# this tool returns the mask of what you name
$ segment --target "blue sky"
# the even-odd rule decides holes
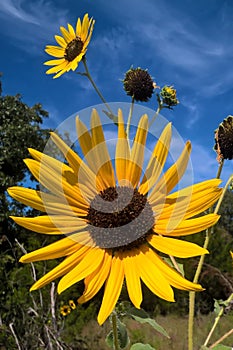
[[[50,117],[45,125],[55,129],[61,122],[72,114],[87,107],[100,103],[99,99],[86,79],[73,73],[66,74],[57,79],[52,79],[52,75],[45,75],[46,67],[42,63],[51,58],[43,51],[46,45],[55,44],[54,35],[59,33],[59,27],[68,23],[75,25],[78,17],[82,17],[87,12],[97,20],[87,54],[88,65],[94,79],[108,102],[131,102],[123,91],[121,80],[130,66],[148,69],[154,80],[160,86],[167,84],[175,86],[180,104],[173,111],[165,110],[162,114],[171,121],[184,140],[191,140],[193,146],[192,163],[194,168],[195,180],[204,180],[215,176],[217,171],[216,155],[212,149],[214,142],[214,131],[222,120],[233,112],[233,48],[232,44],[233,30],[233,0],[199,0],[195,1],[185,0],[120,0],[116,1],[92,0],[69,0],[65,2],[60,0],[8,0],[1,3],[0,11],[1,43],[1,62],[0,71],[2,72],[3,94],[21,94],[24,102],[30,105],[40,102],[49,113]],[[225,181],[232,172],[232,161],[226,161],[222,176]],[[144,106],[156,109],[156,98],[154,97]],[[83,68],[81,63],[78,70],[82,72]]]

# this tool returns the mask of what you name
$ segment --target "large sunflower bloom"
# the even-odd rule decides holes
[[[72,69],[74,71],[85,54],[92,35],[92,33],[95,21],[91,17],[89,20],[88,14],[85,14],[82,23],[79,17],[75,29],[68,23],[68,30],[61,26],[60,30],[63,36],[55,35],[55,39],[60,46],[47,45],[45,50],[48,54],[57,58],[57,59],[48,61],[43,64],[50,66],[55,66],[46,71],[47,74],[51,74],[58,73],[53,77],[55,78],[59,77],[66,72]]]
[[[78,140],[84,156],[85,162],[72,150],[68,147],[56,133],[51,134],[52,139],[65,156],[68,165],[30,148],[30,155],[35,159],[26,159],[25,162],[36,179],[45,187],[47,191],[38,191],[21,187],[12,187],[8,191],[11,196],[23,203],[48,214],[33,218],[13,217],[14,221],[27,229],[46,234],[67,234],[63,238],[47,246],[25,255],[19,260],[24,263],[66,257],[61,263],[37,281],[30,289],[35,290],[40,288],[59,277],[58,292],[60,293],[84,278],[85,286],[84,294],[78,299],[80,303],[86,302],[95,296],[104,284],[104,294],[98,317],[99,324],[103,324],[114,308],[125,280],[130,300],[139,309],[142,299],[141,280],[156,295],[168,301],[174,301],[173,287],[183,290],[201,291],[203,287],[187,280],[164,261],[158,252],[181,258],[186,258],[204,254],[208,251],[193,243],[180,240],[180,236],[189,235],[204,230],[217,222],[219,217],[217,214],[198,215],[213,205],[220,195],[221,191],[218,187],[220,180],[214,179],[199,183],[176,192],[170,193],[185,172],[191,148],[190,142],[187,142],[178,160],[162,175],[162,171],[168,154],[171,137],[171,122],[165,127],[153,151],[143,176],[141,176],[148,128],[148,118],[145,114],[140,119],[132,147],[130,147],[125,132],[123,117],[120,109],[118,115],[118,135],[115,156],[115,167],[111,160],[107,148],[101,123],[97,111],[93,110],[91,118],[91,131],[77,117],[77,130]]]

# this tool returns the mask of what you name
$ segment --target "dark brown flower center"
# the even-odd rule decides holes
[[[72,61],[82,52],[83,46],[84,45],[80,37],[77,37],[70,42],[69,42],[65,50],[65,54],[64,56],[66,60],[70,62]]]
[[[128,187],[110,187],[105,190],[100,192],[91,202],[86,219],[89,224],[88,229],[94,242],[101,248],[113,248],[116,250],[124,250],[136,247],[146,241],[146,238],[154,224],[153,211],[145,195],[139,193],[137,189],[133,189]]]

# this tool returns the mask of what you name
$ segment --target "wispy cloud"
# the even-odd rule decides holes
[[[4,28],[3,34],[15,40],[12,40],[12,44],[24,50],[33,55],[36,51],[37,53],[39,46],[41,50],[41,43],[48,40],[53,40],[53,36],[58,30],[61,24],[67,23],[67,18],[68,11],[64,9],[56,7],[56,4],[45,0],[36,0],[32,2],[29,2],[25,0],[9,0],[1,3],[0,10],[0,16],[1,22],[0,27]]]
[[[123,28],[123,32],[118,32],[117,42],[121,43],[120,55],[125,56],[125,52],[131,50],[132,58],[139,60],[143,58],[145,64],[150,63],[153,69],[158,70],[158,61],[159,63],[159,70],[163,69],[163,75],[164,79],[171,79],[172,75],[176,83],[181,86],[188,87],[193,86],[197,95],[204,97],[210,97],[224,93],[232,88],[233,73],[231,68],[232,62],[233,48],[231,44],[233,31],[233,26],[230,20],[232,18],[233,8],[225,5],[226,1],[218,4],[211,3],[209,11],[206,15],[206,18],[200,16],[193,16],[191,8],[194,7],[194,14],[197,9],[191,1],[186,3],[190,4],[190,8],[186,8],[183,2],[166,2],[158,0],[156,2],[148,0],[143,7],[137,0],[132,7],[132,1],[126,1],[120,0],[116,3],[108,4],[108,10],[115,25]],[[109,49],[113,48],[116,38],[110,33],[105,33],[108,37]],[[132,38],[130,44],[127,39],[128,35]],[[115,45],[115,56],[118,49]]]

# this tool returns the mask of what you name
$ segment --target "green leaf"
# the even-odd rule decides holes
[[[174,266],[170,258],[164,257],[163,256],[163,260],[174,269]],[[184,275],[184,269],[183,264],[176,262],[177,265],[179,269],[181,274],[182,274],[183,277]]]
[[[133,345],[132,345],[130,349],[131,350],[156,350],[156,349],[152,347],[152,346],[148,344],[137,343]]]
[[[150,318],[148,314],[143,310],[141,309],[131,308],[128,312],[135,320],[142,324],[148,324],[161,334],[162,334],[168,338],[170,338],[170,337],[164,328],[157,323],[154,319]]]
[[[231,347],[219,344],[217,345],[213,348],[211,349],[216,350],[232,350],[233,348]]]
[[[126,326],[118,319],[117,320],[117,324],[118,340],[120,348],[121,349],[122,349],[126,348],[129,344],[130,341],[128,335]],[[107,345],[111,348],[114,349],[113,331],[110,331],[105,340]]]
[[[214,310],[215,314],[217,314],[218,315],[221,309],[221,308],[220,304],[218,300],[215,300],[214,305]]]

